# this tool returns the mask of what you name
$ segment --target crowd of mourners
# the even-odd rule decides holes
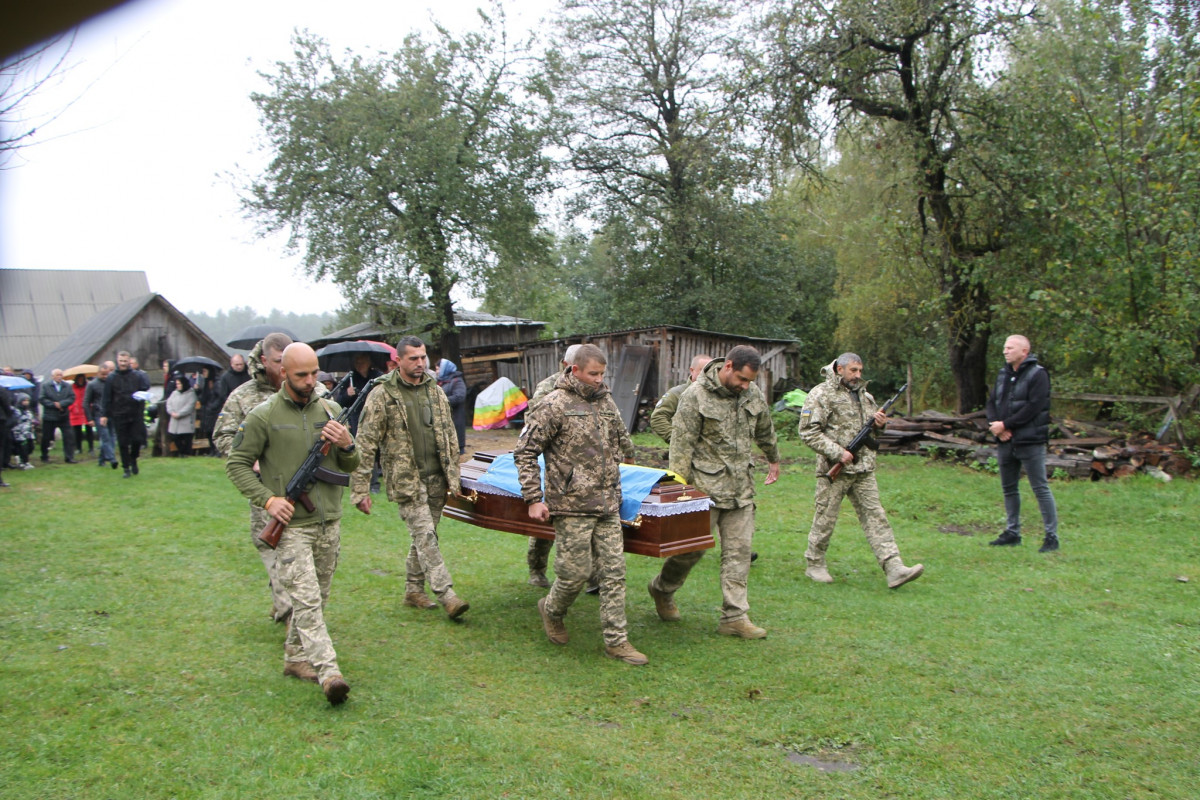
[[[64,375],[64,369],[54,368],[48,377],[38,376],[31,371],[0,367],[0,375],[10,378],[0,386],[0,470],[16,472],[35,469],[35,455],[40,454],[40,464],[53,464],[61,447],[61,464],[78,464],[86,460],[100,467],[122,468],[124,478],[139,474],[138,460],[144,447],[151,446],[155,455],[218,455],[211,443],[212,431],[227,396],[249,378],[244,356],[233,354],[228,371],[210,366],[177,370],[173,359],[162,362],[162,391],[160,400],[151,393],[152,381],[133,355],[122,350],[115,361],[106,361],[86,374]],[[0,488],[11,487],[1,471]],[[151,430],[155,441],[148,441]]]

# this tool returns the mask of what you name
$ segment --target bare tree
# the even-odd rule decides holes
[[[13,155],[21,148],[29,145],[43,127],[57,118],[70,104],[48,115],[34,115],[29,113],[29,105],[33,97],[56,82],[69,67],[67,61],[75,41],[75,32],[59,35],[33,48],[18,54],[0,64],[0,170],[9,168]]]

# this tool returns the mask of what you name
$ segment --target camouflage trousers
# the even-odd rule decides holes
[[[399,503],[399,515],[405,523],[411,538],[411,543],[406,562],[406,592],[423,592],[426,581],[439,600],[454,596],[452,590],[452,580],[440,551],[436,528],[446,502],[447,483],[441,474],[420,479],[420,495],[411,501]]]
[[[553,617],[563,617],[585,587],[595,567],[599,572],[599,594],[601,621],[604,641],[607,646],[615,646],[627,641],[627,626],[625,610],[625,563],[622,532],[619,515],[599,516],[554,516],[556,554],[554,563],[555,579],[546,600],[546,612]]]
[[[290,597],[293,610],[285,643],[285,661],[309,661],[323,683],[330,676],[340,674],[334,649],[324,621],[323,610],[329,598],[332,577],[337,566],[340,550],[340,519],[329,522],[289,527],[284,530],[277,549],[277,572]]]
[[[529,543],[527,553],[527,563],[530,571],[545,572],[549,562],[549,553],[554,543],[553,540],[542,539],[535,537],[531,537]]]
[[[893,532],[880,501],[875,473],[871,472],[849,474],[842,472],[832,482],[818,477],[815,493],[815,514],[808,538],[806,557],[809,562],[823,563],[836,523],[843,498],[848,496],[857,515],[867,540],[873,551],[878,563],[882,567],[888,559],[899,555]]]
[[[743,507],[731,509],[710,508],[711,531],[721,548],[720,578],[722,597],[721,622],[732,622],[747,618],[749,609],[747,581],[750,570],[752,540],[755,527],[755,505],[751,503]],[[695,564],[703,557],[705,551],[701,550],[669,557],[664,563],[661,572],[652,582],[656,591],[672,594],[682,587]]]
[[[250,504],[250,530],[252,542],[258,552],[269,578],[269,587],[272,597],[272,617],[276,622],[285,618],[292,608],[291,600],[277,573],[277,551],[271,548],[259,539],[259,535],[268,523],[270,516],[266,510],[252,504]]]

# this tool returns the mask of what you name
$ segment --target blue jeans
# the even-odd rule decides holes
[[[99,434],[100,444],[99,464],[117,463],[114,448],[115,444],[114,439],[114,434],[110,426],[106,425],[99,425],[98,422],[96,426]]]
[[[1021,469],[1024,468],[1037,501],[1047,537],[1057,536],[1057,516],[1056,503],[1048,484],[1045,464],[1046,448],[1045,444],[1017,445],[1001,442],[998,447],[998,462],[1007,520],[1005,533],[1020,537],[1020,495],[1018,485]]]

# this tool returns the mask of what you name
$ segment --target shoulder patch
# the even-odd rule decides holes
[[[240,425],[231,443],[231,449],[238,449],[243,440],[244,430],[244,425]]]

